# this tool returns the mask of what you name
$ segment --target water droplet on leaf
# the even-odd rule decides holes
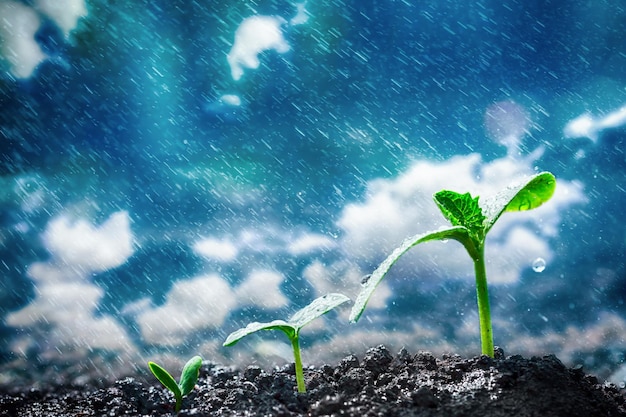
[[[371,274],[365,274],[361,279],[361,285],[364,286],[366,285],[371,277]]]

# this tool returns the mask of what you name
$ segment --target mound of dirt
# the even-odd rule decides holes
[[[626,395],[611,384],[599,382],[594,376],[586,375],[581,368],[567,368],[553,355],[528,359],[520,356],[505,357],[499,349],[495,359],[484,356],[467,359],[452,354],[437,358],[426,351],[411,355],[404,348],[394,357],[383,345],[371,349],[360,359],[353,355],[345,357],[335,366],[327,365],[307,368],[304,373],[308,391],[303,394],[297,392],[293,365],[269,371],[253,365],[241,370],[204,363],[196,389],[185,399],[179,416],[406,416],[421,417],[440,416],[489,417],[562,416],[572,417],[609,416],[626,416]],[[106,387],[60,386],[46,390],[21,387],[4,388],[0,395],[0,416],[26,416],[164,416],[173,414],[173,396],[159,385],[146,385],[133,378],[126,378]]]

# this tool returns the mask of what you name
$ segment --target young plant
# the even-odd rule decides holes
[[[529,210],[538,207],[551,198],[556,186],[556,180],[552,173],[544,172],[533,176],[524,182],[507,188],[492,197],[480,202],[478,197],[473,198],[469,193],[461,194],[451,191],[443,190],[434,194],[434,200],[446,218],[452,223],[452,227],[417,235],[407,239],[386,258],[371,275],[357,297],[350,314],[350,322],[356,322],[360,318],[374,290],[395,262],[412,247],[422,242],[453,239],[461,243],[466,249],[474,264],[481,339],[482,354],[494,357],[494,348],[484,254],[485,236],[503,213]]]
[[[194,388],[198,378],[200,368],[202,364],[202,358],[199,356],[194,356],[184,365],[181,375],[180,382],[177,384],[172,375],[159,365],[153,362],[148,362],[149,368],[156,378],[168,389],[174,394],[176,403],[175,404],[175,412],[177,413],[181,410],[183,397],[190,393]]]
[[[295,370],[298,392],[302,393],[306,392],[299,343],[299,333],[302,327],[326,313],[349,300],[345,295],[336,293],[331,293],[316,299],[307,306],[295,313],[288,321],[276,320],[266,323],[253,322],[229,335],[223,345],[226,346],[231,346],[238,342],[243,337],[261,330],[280,330],[284,332],[291,342],[293,350],[295,362]]]

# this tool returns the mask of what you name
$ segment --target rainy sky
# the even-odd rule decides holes
[[[325,1],[210,1],[0,0],[0,205],[0,357],[3,362],[73,360],[80,364],[116,355],[118,365],[142,366],[148,358],[174,361],[197,353],[223,364],[289,360],[289,346],[273,334],[259,335],[228,349],[221,346],[227,334],[250,322],[285,318],[320,295],[339,291],[354,299],[365,276],[408,236],[446,226],[431,196],[442,188],[488,196],[525,176],[549,169],[557,178],[557,191],[549,204],[529,213],[505,214],[488,235],[487,256],[495,340],[507,353],[536,354],[555,353],[568,364],[580,363],[606,377],[619,374],[626,347],[625,269],[626,230],[621,214],[625,199],[626,72],[626,9],[622,1]],[[480,351],[472,262],[457,242],[433,242],[415,249],[393,267],[358,324],[347,324],[347,307],[331,313],[303,330],[304,355],[312,362],[360,352],[375,344],[475,355]]]

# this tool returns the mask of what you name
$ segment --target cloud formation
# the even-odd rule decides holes
[[[235,306],[237,301],[234,293],[227,281],[215,274],[210,274],[176,282],[168,294],[164,305],[154,308],[148,308],[137,317],[137,322],[140,328],[143,340],[147,343],[165,346],[175,346],[184,343],[187,336],[200,330],[220,327],[229,313]]]
[[[48,58],[35,39],[35,34],[39,29],[42,22],[42,17],[48,18],[57,25],[67,39],[80,18],[87,15],[87,8],[84,0],[36,0],[31,7],[12,0],[0,0],[0,54],[9,63],[9,70],[16,78],[29,78],[39,64]]]
[[[41,23],[41,19],[33,9],[21,3],[6,0],[0,2],[0,36],[0,51],[5,60],[8,61],[10,73],[19,78],[28,78],[33,72],[36,66],[47,58],[34,37]]]
[[[54,22],[63,33],[66,39],[68,39],[71,31],[76,28],[78,20],[88,14],[87,8],[84,0],[37,0],[35,3],[35,8]]]
[[[568,138],[587,138],[596,143],[600,134],[605,130],[626,125],[626,105],[601,117],[593,117],[590,113],[586,113],[568,122],[563,130],[564,136]]]
[[[74,221],[66,216],[61,216],[51,221],[42,237],[45,246],[57,262],[91,272],[99,272],[119,266],[127,260],[133,253],[133,239],[130,227],[130,219],[127,212],[122,211],[113,214],[103,223],[99,226],[95,226],[82,219]]]
[[[213,273],[175,282],[172,288],[167,295],[166,301],[162,306],[152,307],[143,303],[133,303],[134,307],[138,305],[143,309],[136,317],[143,339],[146,343],[163,346],[176,346],[184,344],[191,335],[202,330],[221,328],[229,315],[233,310],[249,305],[257,306],[266,309],[275,309],[288,305],[288,300],[281,291],[280,286],[284,280],[282,274],[266,270],[254,270],[238,287],[232,288],[228,281],[217,274]]]
[[[95,226],[82,219],[74,222],[64,215],[51,220],[42,236],[42,240],[51,257],[48,261],[31,264],[27,274],[35,283],[35,298],[30,304],[6,317],[7,326],[30,330],[27,334],[13,342],[13,347],[16,352],[27,355],[29,350],[34,349],[40,357],[56,357],[71,352],[86,356],[95,349],[133,353],[135,349],[124,327],[113,316],[97,313],[99,303],[104,294],[102,289],[88,280],[92,274],[122,265],[133,253],[130,221],[127,211],[113,213],[101,226]]]
[[[205,258],[223,262],[227,262],[235,260],[239,252],[237,246],[229,239],[221,239],[211,237],[200,240],[194,243],[192,247],[195,253]]]
[[[233,46],[227,56],[227,60],[230,66],[233,80],[238,81],[243,75],[245,69],[256,69],[260,66],[259,54],[272,50],[280,54],[288,52],[290,48],[283,35],[281,27],[287,23],[282,17],[256,15],[244,19],[235,32],[235,37]]]

